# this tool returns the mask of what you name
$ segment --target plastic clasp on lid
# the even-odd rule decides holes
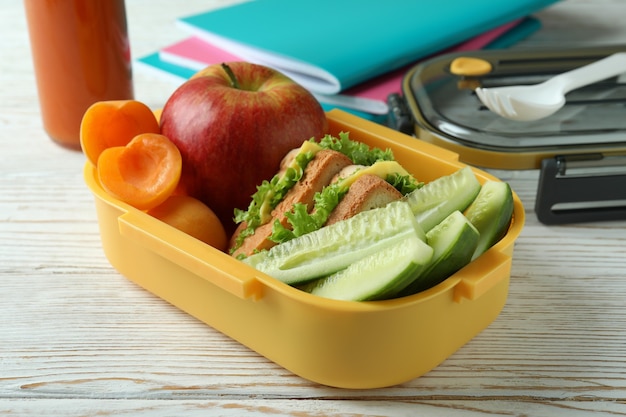
[[[560,224],[593,221],[602,221],[626,219],[626,154],[595,154],[579,154],[543,159],[541,168],[535,208],[538,219],[545,224]]]

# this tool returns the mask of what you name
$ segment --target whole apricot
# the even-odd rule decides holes
[[[224,226],[213,211],[213,210],[196,198],[187,195],[179,194],[174,194],[159,205],[148,211],[149,214],[174,227],[222,251],[226,250],[228,241]]]

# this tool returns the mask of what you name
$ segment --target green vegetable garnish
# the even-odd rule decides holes
[[[271,217],[271,212],[293,186],[298,181],[302,178],[305,168],[315,155],[311,152],[306,152],[297,154],[295,159],[296,163],[295,166],[287,168],[283,175],[276,174],[270,181],[264,180],[261,185],[257,187],[257,192],[252,196],[252,200],[247,210],[235,209],[234,216],[234,221],[238,224],[246,221],[246,229],[241,232],[237,237],[233,251],[240,246],[245,238],[253,234],[256,228],[267,222]]]
[[[348,133],[342,132],[336,137],[327,134],[319,143],[324,149],[328,149],[338,151],[349,157],[355,165],[371,165],[377,161],[388,160],[394,160],[393,152],[389,149],[384,150],[377,148],[371,148],[367,145],[363,143],[350,140]]]

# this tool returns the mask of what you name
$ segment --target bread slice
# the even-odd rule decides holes
[[[331,213],[324,225],[329,225],[349,218],[360,212],[384,206],[389,203],[401,199],[402,195],[397,189],[381,178],[375,175],[366,174],[359,177],[350,187],[348,191],[339,203]]]
[[[290,227],[285,214],[291,210],[294,204],[299,203],[306,204],[310,211],[313,206],[313,196],[325,187],[340,170],[352,164],[350,158],[339,152],[331,150],[320,150],[305,168],[302,178],[287,193],[282,201],[272,211],[270,221],[258,227],[253,234],[245,239],[240,247],[231,254],[236,257],[241,254],[248,256],[259,250],[268,249],[276,244],[269,239],[272,233],[273,223],[277,220],[286,227]],[[246,226],[243,222],[237,228],[230,241],[230,247],[232,248],[239,233],[245,230]]]

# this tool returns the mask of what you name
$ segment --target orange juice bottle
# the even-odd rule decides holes
[[[82,117],[87,108],[96,101],[133,98],[131,63],[124,0],[24,0],[40,106],[44,129],[53,140],[67,148],[80,149],[79,131]]]

